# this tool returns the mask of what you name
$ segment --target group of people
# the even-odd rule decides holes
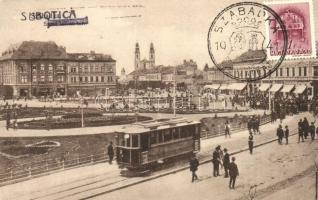
[[[315,132],[318,136],[318,126],[316,130],[315,123],[316,122],[311,122],[310,126],[309,123],[306,117],[303,118],[305,119],[300,119],[298,123],[298,141],[299,143],[301,139],[303,143],[304,141],[304,140],[308,138],[309,134],[310,134],[311,139],[314,140],[315,138]]]
[[[283,130],[281,123],[277,129],[276,134],[278,138],[278,142],[281,146],[283,142],[283,138],[285,138],[286,142],[287,145],[288,143],[289,133],[289,129],[287,125],[285,126],[285,130]]]
[[[247,128],[250,134],[251,132],[255,134],[257,134],[255,133],[261,134],[261,133],[259,129],[260,125],[260,116],[254,116],[250,118],[247,123]]]
[[[220,144],[219,146],[217,146],[213,152],[212,156],[213,172],[213,176],[216,177],[220,176],[220,167],[224,167],[224,178],[226,178],[230,177],[229,186],[230,189],[235,189],[235,185],[236,179],[239,174],[238,168],[236,163],[235,162],[235,157],[230,158],[230,154],[229,154],[227,149],[225,147],[222,151]],[[190,170],[192,173],[192,183],[196,180],[198,180],[198,176],[196,174],[197,169],[198,171],[199,162],[197,158],[198,157],[193,157],[190,161]],[[231,160],[232,162],[229,161]]]
[[[311,122],[311,124],[310,125],[306,117],[303,118],[305,119],[300,119],[298,123],[298,143],[300,143],[300,141],[304,142],[309,136],[310,135],[311,140],[313,140],[315,139],[315,135],[316,133],[318,138],[318,126],[316,129],[315,124],[315,122]],[[285,137],[286,144],[288,144],[288,140],[290,133],[289,134],[289,129],[287,125],[286,125],[284,130],[281,124],[280,124],[277,129],[276,134],[278,138],[278,142],[279,144],[283,144],[283,140]]]

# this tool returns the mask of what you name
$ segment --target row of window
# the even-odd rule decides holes
[[[105,82],[106,78],[107,78],[107,82],[113,82],[113,76],[105,76],[107,77],[102,76],[89,76],[91,77],[86,76],[84,77],[71,77],[71,83],[75,83],[80,82],[80,83],[97,82]]]
[[[81,67],[83,66],[76,67],[78,66],[75,66],[71,67],[71,68],[70,72],[74,73],[78,72],[79,73],[86,72],[84,73],[89,72],[111,72],[113,71],[111,66],[94,66],[96,67],[92,66],[87,66]]]
[[[292,76],[292,77],[296,76],[296,70],[293,66],[293,68],[285,68],[285,70],[283,68],[279,68],[279,70],[276,70],[276,74],[275,72],[276,77],[283,76],[288,76],[286,77]],[[297,76],[307,76],[307,67],[298,67],[298,72]],[[283,74],[283,69],[286,72],[284,73]]]
[[[302,76],[306,77],[308,75],[307,71],[307,67],[298,67],[298,72],[296,75],[296,68],[294,67],[292,68],[280,68],[273,74],[270,76],[283,77],[291,77],[298,76],[298,77]],[[234,76],[242,78],[251,77],[251,78],[260,76],[265,74],[265,71],[263,70],[257,69],[259,70],[242,71],[244,70],[238,71],[234,71]]]
[[[160,130],[156,130],[148,134],[132,134],[128,137],[124,137],[124,135],[122,135],[122,137],[117,138],[118,140],[118,144],[122,146],[131,147],[148,147],[151,145],[165,143],[174,140],[185,138],[193,137],[195,133],[196,129],[196,125],[190,125],[192,126],[188,126],[173,128]]]
[[[53,82],[53,76],[51,75],[45,76],[43,75],[39,76],[33,75],[32,77],[32,81],[33,83],[40,82]],[[20,77],[20,82],[23,83],[28,83],[28,77],[27,75],[23,75],[21,76]],[[65,77],[63,76],[56,76],[56,81],[59,82],[63,82],[65,81]]]

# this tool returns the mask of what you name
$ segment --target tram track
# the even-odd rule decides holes
[[[152,175],[148,177],[139,177],[129,178],[123,177],[119,175],[107,177],[108,176],[99,177],[98,180],[94,180],[86,184],[80,185],[57,191],[33,198],[30,199],[34,200],[38,200],[43,199],[47,200],[68,199],[80,199],[82,200],[87,199],[91,199],[98,196],[103,195],[139,184],[163,177],[169,175],[188,169],[188,165],[184,165],[170,170],[165,171],[162,173]],[[211,162],[211,158],[210,151],[205,151],[200,154],[200,164],[205,164]],[[255,145],[254,148],[260,147],[267,144],[278,141],[276,137],[272,137],[271,139],[267,140]],[[248,148],[242,148],[232,152],[230,155],[234,155],[248,151]],[[296,129],[292,129],[290,137],[296,135]],[[107,173],[107,175],[114,173],[114,171]]]

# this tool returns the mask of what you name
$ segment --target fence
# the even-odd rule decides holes
[[[224,135],[225,131],[225,127],[223,124],[219,124],[212,129],[213,130],[207,130],[209,131],[203,130],[201,133],[201,137],[202,139],[206,139],[219,136],[222,135]],[[231,126],[231,133],[233,133],[238,132],[243,130],[247,130],[247,123],[232,123]],[[272,120],[271,119],[270,115],[265,115],[260,118],[260,125],[263,125],[268,123]]]
[[[0,183],[11,182],[22,180],[53,172],[56,171],[63,170],[74,167],[92,164],[101,162],[108,161],[108,156],[106,152],[96,154],[87,156],[88,155],[83,155],[76,157],[78,158],[62,159],[60,158],[43,160],[38,162],[31,162],[27,164],[19,165],[7,170],[5,173],[0,174]]]
[[[89,155],[82,155],[64,158],[47,159],[36,162],[32,162],[12,167],[5,172],[0,175],[0,184],[4,184],[23,180],[45,174],[51,173],[55,171],[63,170],[75,167],[108,161],[108,156],[106,151],[100,152],[100,153]],[[201,131],[201,138],[204,139],[215,137],[224,134],[224,126],[218,126],[218,128],[212,131]],[[240,124],[232,124],[231,132],[233,133],[241,130],[246,129],[247,125],[245,122]],[[270,116],[262,116],[260,123],[262,125],[270,122]]]

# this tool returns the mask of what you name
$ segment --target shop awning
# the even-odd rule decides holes
[[[206,85],[205,84],[204,89],[211,89],[215,90],[219,89],[220,85],[221,84],[212,84],[210,85]]]
[[[296,86],[294,85],[284,85],[281,91],[279,92],[287,93],[291,92],[291,90]]]
[[[233,83],[229,85],[227,89],[232,90],[236,90],[240,91],[244,89],[245,88],[247,84],[245,83]]]
[[[302,94],[305,90],[306,89],[306,85],[300,85],[296,86],[296,89],[294,91],[294,93],[298,94]]]
[[[227,90],[229,85],[225,84],[222,84],[219,89],[220,90]]]
[[[276,92],[280,90],[282,88],[283,84],[273,84],[269,91],[272,92]]]
[[[260,91],[264,92],[268,90],[270,86],[270,84],[268,83],[265,83],[261,84],[261,86],[259,88]]]

